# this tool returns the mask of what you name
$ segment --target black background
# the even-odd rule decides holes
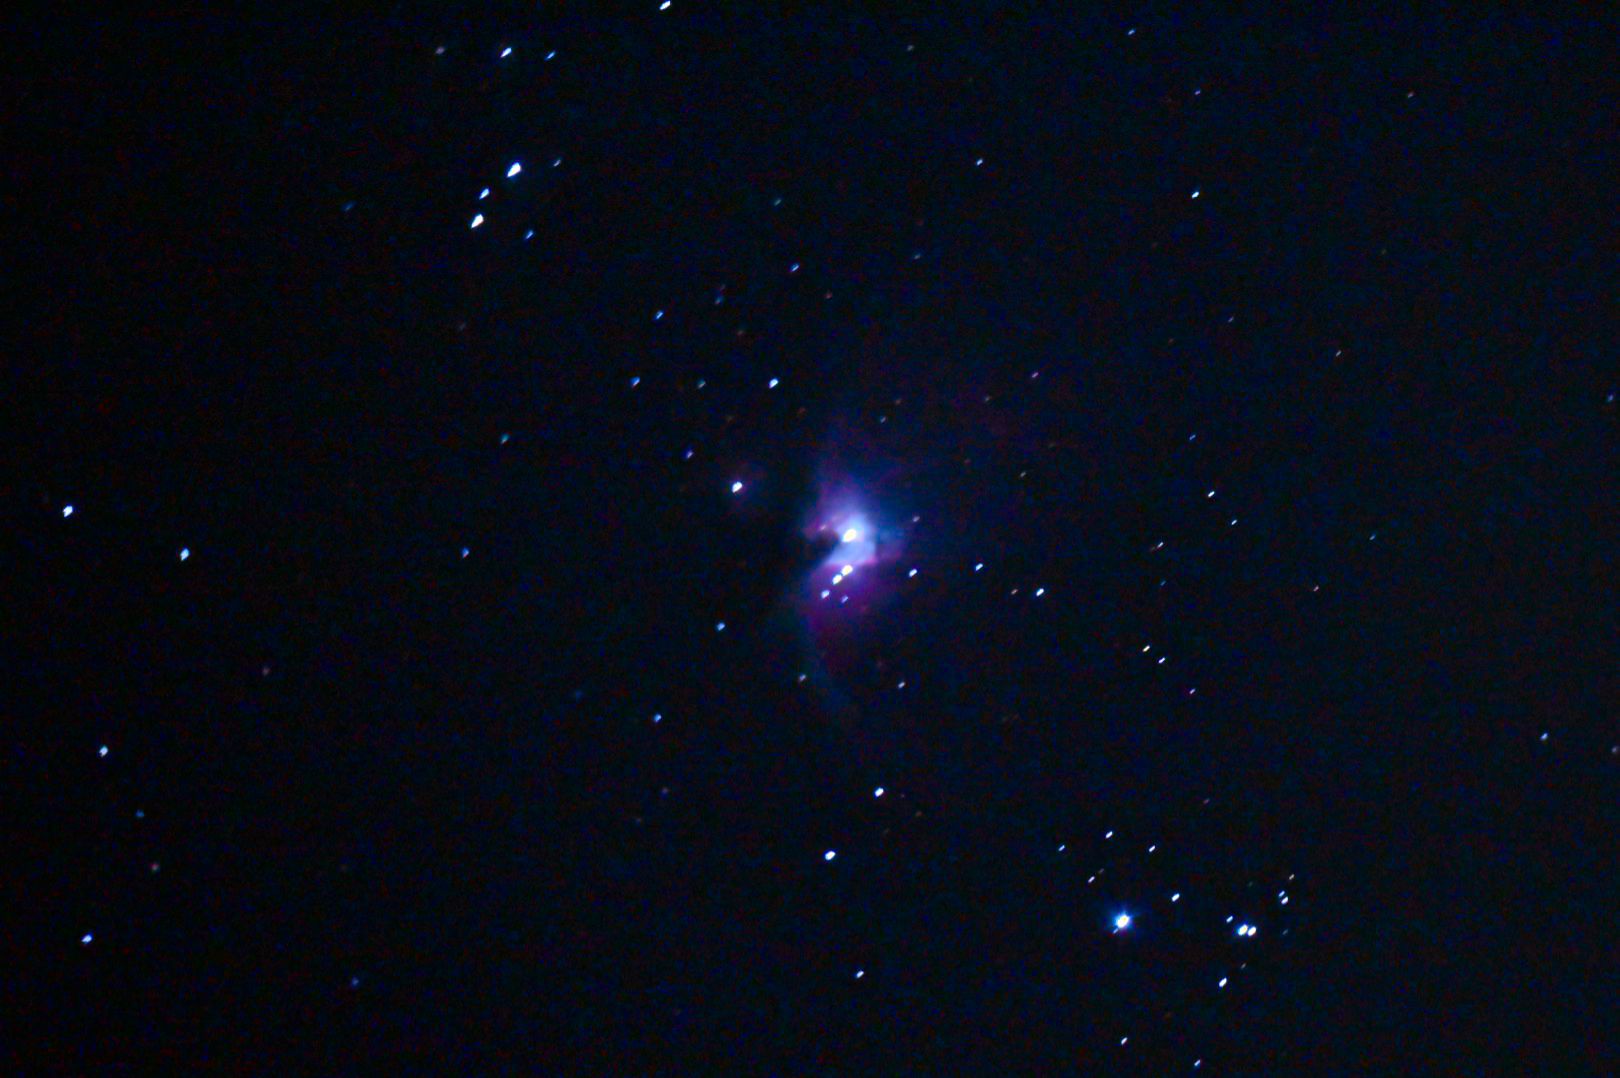
[[[174,19],[16,26],[8,138],[14,182],[11,480],[8,751],[17,1065],[25,1072],[862,1073],[1348,1073],[1613,1070],[1617,694],[1614,139],[1610,26],[1435,8],[1384,19],[983,6],[770,12],[691,1],[622,9],[407,11],[369,20]],[[883,599],[832,633],[806,623],[802,526],[827,478],[869,485],[873,514],[919,518]]]

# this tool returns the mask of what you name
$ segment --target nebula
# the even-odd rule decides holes
[[[891,599],[904,574],[898,564],[905,551],[909,517],[889,500],[881,484],[868,485],[846,476],[822,480],[816,502],[804,520],[803,535],[817,557],[800,585],[800,598],[810,631],[823,648],[832,635],[843,639],[859,632],[860,626]]]

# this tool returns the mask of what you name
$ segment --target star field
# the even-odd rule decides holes
[[[41,181],[18,244],[28,311],[9,563],[28,595],[14,607],[13,894],[25,904],[18,1072],[805,1074],[1613,1072],[1620,675],[1614,553],[1620,534],[1620,371],[1612,352],[1616,263],[1602,246],[1614,146],[1593,81],[1605,33],[1548,19],[1426,13],[1378,19],[940,8],[767,14],[687,0],[605,11],[492,10],[265,27],[206,20],[44,29],[26,45],[28,107],[15,125]]]

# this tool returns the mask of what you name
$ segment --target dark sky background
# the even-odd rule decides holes
[[[1620,462],[1612,27],[1438,7],[1384,19],[985,4],[779,10],[653,0],[633,7],[434,7],[365,20],[151,20],[13,28],[11,293],[24,317],[7,365],[11,603],[6,771],[14,1072],[797,1074],[1616,1072]]]

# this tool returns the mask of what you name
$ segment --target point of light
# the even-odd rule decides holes
[[[880,786],[875,788],[874,795],[876,797],[881,797],[884,795],[885,789]]]
[[[843,565],[840,570],[841,575],[846,577],[852,575],[855,570],[854,569],[853,565]]]
[[[469,227],[475,229],[479,227],[484,223],[485,219],[482,214],[476,214],[472,219]]]
[[[187,560],[190,556],[190,552],[189,548],[181,548],[178,554],[179,560],[183,562]]]
[[[1121,913],[1114,920],[1115,931],[1122,931],[1128,928],[1132,922],[1132,918],[1127,914]]]
[[[734,481],[730,488],[731,492],[735,494],[741,492],[744,488],[744,484],[740,481]]]
[[[860,534],[857,528],[852,527],[846,529],[841,536],[841,540],[846,543],[853,542],[858,539]]]
[[[513,50],[511,47],[506,47],[500,54],[500,58],[505,58],[511,55]]]
[[[478,197],[479,200],[487,199],[491,192],[489,188],[482,189]]]
[[[832,850],[827,850],[824,854],[824,861],[830,862],[836,858],[836,851]]]
[[[63,506],[62,515],[65,518],[69,517],[74,513],[74,508],[71,504]]]
[[[85,933],[80,940],[81,945],[89,945],[93,940],[93,934],[89,933]]]
[[[98,757],[107,757],[109,750],[106,745],[101,745],[98,750]]]
[[[521,164],[515,161],[509,168],[506,174],[507,178],[512,178],[520,174],[522,170]]]

